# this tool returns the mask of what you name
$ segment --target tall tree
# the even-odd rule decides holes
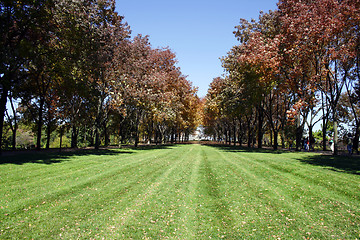
[[[41,29],[48,24],[49,17],[51,14],[52,0],[40,0],[38,1],[1,1],[0,4],[0,56],[0,86],[1,90],[0,105],[0,147],[1,149],[3,123],[7,100],[10,91],[14,91],[19,85],[19,81],[26,77],[27,73],[26,65],[34,50],[36,50],[32,44],[34,40],[38,40],[42,38],[41,33]]]

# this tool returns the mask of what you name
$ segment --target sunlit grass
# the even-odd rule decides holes
[[[0,168],[0,239],[32,238],[37,239],[166,239],[237,239],[241,238],[284,239],[353,239],[360,238],[360,183],[359,168],[355,158],[348,159],[325,157],[309,153],[298,153],[258,151],[246,151],[236,148],[216,146],[186,145],[153,148],[99,151],[57,154],[38,154],[2,158]]]

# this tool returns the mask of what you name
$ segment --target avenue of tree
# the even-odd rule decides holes
[[[280,0],[276,10],[260,14],[259,20],[241,20],[234,33],[239,42],[221,59],[226,75],[213,79],[205,99],[199,100],[197,91],[176,66],[177,62],[175,54],[168,48],[153,48],[147,36],[130,37],[130,28],[115,10],[115,0],[1,0],[0,8],[0,149],[11,147],[15,149],[20,135],[25,137],[27,133],[22,126],[27,126],[35,136],[34,146],[49,148],[51,138],[55,133],[59,136],[61,148],[63,136],[70,136],[72,148],[79,147],[79,140],[98,149],[100,145],[147,142],[152,143],[175,142],[188,137],[201,122],[206,134],[216,140],[262,147],[266,137],[275,150],[286,143],[300,150],[303,137],[308,136],[311,149],[314,145],[313,128],[318,122],[322,127],[322,148],[326,149],[330,139],[334,142],[334,154],[337,154],[339,141],[348,133],[352,134],[353,148],[358,150],[360,130],[360,30],[360,2],[356,0]],[[341,128],[345,122],[347,129]]]
[[[49,147],[50,135],[56,130],[61,137],[66,133],[71,133],[71,147],[77,147],[79,134],[85,135],[89,143],[97,148],[102,144],[108,145],[112,134],[120,142],[133,141],[137,145],[141,139],[158,143],[178,140],[181,136],[186,138],[198,125],[197,109],[200,104],[197,91],[176,66],[177,61],[174,53],[168,48],[152,49],[147,36],[138,35],[131,40],[129,27],[115,11],[115,0],[18,0],[0,2],[0,60],[0,146],[3,146],[3,131],[5,124],[12,133],[12,147],[16,147],[16,137],[19,121],[31,126],[36,136],[35,148],[40,149],[42,140],[47,139],[45,147]],[[7,105],[12,107],[14,114],[10,114]],[[14,100],[18,101],[18,107],[14,106]]]
[[[328,141],[327,130],[330,124],[333,128],[334,154],[337,154],[339,139],[339,125],[344,122],[349,128],[342,132],[352,133],[353,148],[358,150],[360,129],[360,26],[360,0],[280,0],[276,10],[260,14],[259,19],[250,21],[242,20],[234,33],[240,44],[234,47],[221,60],[226,73],[224,77],[215,78],[211,84],[204,102],[204,123],[206,133],[217,139],[222,139],[228,142],[247,143],[250,147],[257,142],[257,147],[262,148],[265,133],[271,136],[270,140],[274,149],[278,148],[279,142],[292,144],[299,151],[303,136],[308,135],[311,147],[314,145],[313,126],[320,121],[323,135],[322,146],[325,150]],[[303,132],[308,128],[308,133]]]

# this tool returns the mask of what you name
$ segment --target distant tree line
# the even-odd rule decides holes
[[[71,134],[71,147],[77,148],[80,133],[87,143],[97,148],[101,145],[109,145],[111,140],[117,143],[133,143],[137,145],[142,141],[159,143],[169,141],[174,142],[187,137],[196,127],[199,120],[198,115],[199,99],[196,94],[197,91],[176,66],[177,61],[174,53],[169,48],[153,49],[147,36],[130,37],[130,28],[116,12],[114,0],[39,0],[33,1],[0,1],[0,143],[1,149],[8,147],[16,148],[16,135],[25,131],[18,132],[19,126],[26,126],[34,133],[36,141],[35,145],[38,150],[43,146],[46,138],[45,148],[49,148],[51,136],[55,131],[61,139],[64,134]],[[5,138],[11,131],[11,140]]]
[[[221,61],[226,72],[224,77],[215,78],[211,84],[204,103],[204,124],[206,133],[219,140],[236,143],[247,143],[249,147],[255,144],[261,149],[265,134],[270,136],[271,144],[275,150],[280,144],[284,147],[286,143],[300,150],[303,137],[307,134],[312,148],[314,143],[313,128],[319,120],[322,127],[322,147],[325,151],[330,136],[334,144],[334,155],[338,152],[339,137],[351,137],[355,151],[359,149],[360,121],[359,117],[360,111],[360,2],[356,0],[302,0],[280,0],[276,10],[260,14],[259,19],[249,21],[242,19],[234,34],[239,41]],[[327,136],[328,125],[332,125],[333,135]],[[346,124],[347,128],[339,128]],[[308,134],[303,132],[308,128]]]

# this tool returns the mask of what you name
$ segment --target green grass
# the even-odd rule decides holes
[[[73,153],[38,153],[8,157],[2,157],[0,167],[0,239],[18,239],[22,238],[45,239],[248,239],[360,239],[360,159],[355,158],[321,156],[311,153],[301,153],[261,151],[246,151],[240,148],[220,146],[177,145],[151,148],[93,151],[81,151]]]

